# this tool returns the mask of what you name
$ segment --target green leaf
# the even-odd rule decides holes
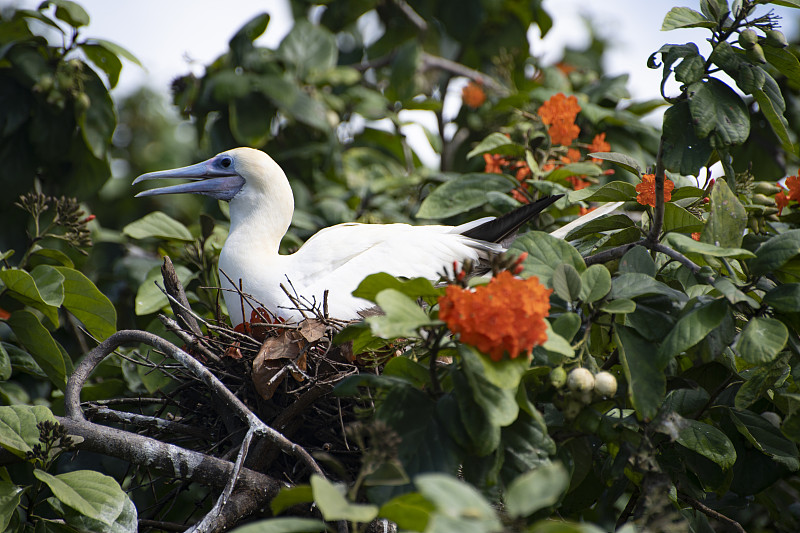
[[[423,278],[415,278],[407,280],[400,280],[389,274],[381,272],[367,276],[352,293],[355,297],[361,298],[374,302],[378,293],[385,289],[392,288],[412,298],[428,298],[435,299],[444,294],[444,290],[441,288],[434,287],[430,280]]]
[[[332,483],[320,475],[314,474],[311,478],[311,485],[315,502],[326,521],[345,520],[353,522],[366,523],[377,517],[378,513],[378,507],[374,505],[356,504],[348,502],[341,491]]]
[[[494,132],[485,138],[466,155],[467,159],[486,153],[507,155],[520,156],[524,153],[524,148],[518,144],[513,142],[510,138],[503,134],[498,132]]]
[[[508,426],[516,420],[519,411],[519,407],[515,399],[517,386],[510,383],[504,386],[495,385],[494,382],[498,376],[494,374],[492,380],[487,379],[485,369],[487,365],[483,359],[478,356],[477,351],[468,346],[461,345],[458,350],[463,362],[463,372],[469,383],[469,391],[472,398],[485,412],[489,423],[501,427]],[[518,384],[525,369],[518,365],[510,368],[517,371],[513,376]]]
[[[2,343],[0,343],[0,381],[6,381],[11,377],[12,371],[11,361],[9,355],[6,350]]]
[[[259,13],[246,22],[234,35],[229,41],[229,45],[234,63],[239,65],[247,61],[247,54],[254,49],[253,43],[257,38],[263,34],[267,27],[271,16],[267,13]]]
[[[327,531],[326,523],[321,520],[306,518],[271,518],[250,523],[232,530],[232,533],[317,533]]]
[[[385,289],[377,294],[375,301],[386,315],[370,317],[366,319],[371,328],[372,333],[377,336],[388,339],[403,337],[413,337],[418,335],[417,330],[421,327],[432,324],[431,320],[415,301],[396,289]]]
[[[117,85],[122,67],[122,64],[118,56],[100,44],[87,43],[80,45],[80,49],[86,54],[86,57],[106,74],[108,78],[110,87],[112,89]]]
[[[77,3],[70,0],[48,0],[46,3],[56,6],[55,17],[61,20],[76,28],[89,25],[90,19],[88,13]]]
[[[553,330],[549,321],[546,321],[547,331],[547,340],[541,347],[547,351],[564,356],[569,358],[574,356],[574,351],[568,341]]]
[[[418,493],[413,492],[398,496],[381,506],[379,513],[379,517],[384,518],[396,524],[399,529],[407,531],[425,531],[431,515],[435,508],[431,503]]]
[[[63,306],[85,325],[90,334],[102,341],[116,332],[116,321],[117,317],[114,305],[87,277],[77,270],[66,267],[54,267],[64,277],[64,299]]]
[[[7,531],[7,528],[20,503],[24,488],[7,481],[0,480],[0,530]]]
[[[655,348],[653,344],[639,336],[635,330],[620,325],[616,330],[620,359],[628,386],[628,396],[636,411],[643,420],[650,420],[655,416],[666,396],[666,377],[664,373],[667,362],[657,356]]]
[[[506,510],[512,518],[529,516],[538,511],[556,504],[569,486],[570,476],[565,467],[559,462],[545,464],[518,477],[510,484],[505,496]]]
[[[41,288],[37,286],[37,281],[32,274],[20,269],[9,269],[0,271],[0,281],[4,285],[8,295],[20,302],[35,308],[43,313],[51,323],[55,325],[59,324],[57,307],[62,303],[64,296],[63,288],[56,285],[60,274],[52,267],[41,265],[34,270],[45,285]]]
[[[116,118],[113,101],[105,85],[96,73],[90,69],[85,69],[83,74],[84,78],[83,88],[90,101],[89,107],[82,113],[77,116],[82,136],[86,145],[97,160],[104,160],[108,149],[111,144],[111,138],[116,127]]]
[[[646,295],[663,295],[679,301],[685,301],[688,297],[683,293],[674,289],[646,274],[638,273],[624,273],[613,278],[610,299],[617,299],[624,298],[631,299]]]
[[[551,181],[557,181],[573,175],[598,176],[602,173],[602,169],[596,164],[588,162],[578,162],[576,163],[570,163],[554,169],[545,175],[544,179]]]
[[[589,266],[581,275],[581,290],[579,299],[587,303],[592,303],[606,296],[611,291],[611,276],[607,268],[603,265],[596,265]]]
[[[529,256],[522,262],[523,270],[521,275],[526,278],[532,276],[537,276],[540,283],[551,288],[551,281],[555,268],[562,263],[570,264],[580,273],[586,269],[583,259],[578,251],[569,243],[543,232],[534,231],[525,234],[517,238],[509,249],[511,253],[518,255],[523,252],[527,252]]]
[[[146,315],[158,311],[168,305],[169,301],[166,295],[164,295],[156,284],[157,281],[163,289],[163,280],[160,266],[154,266],[149,272],[143,283],[139,287],[135,299],[135,313],[139,316]],[[196,274],[182,265],[175,266],[176,275],[183,286],[186,287]]]
[[[792,85],[796,86],[800,84],[800,62],[794,54],[789,49],[766,45],[762,47],[765,57],[769,63],[775,67],[780,73],[788,78]]]
[[[440,185],[425,198],[415,216],[419,218],[438,219],[446,218],[481,206],[486,203],[486,193],[493,191],[506,193],[514,187],[514,182],[510,179],[498,174],[474,173],[468,173],[460,175]]]
[[[68,526],[79,531],[101,531],[104,533],[137,533],[138,529],[138,522],[137,509],[131,500],[126,496],[122,511],[113,524],[109,525],[89,517],[65,505],[55,497],[48,498],[47,501],[57,514],[61,515]]]
[[[665,203],[664,220],[664,231],[687,233],[699,232],[703,230],[704,224],[702,220],[683,208],[673,203],[669,202]]]
[[[566,312],[559,315],[552,324],[552,328],[554,332],[565,339],[566,341],[571,342],[580,329],[581,323],[581,318],[576,312]]]
[[[762,275],[779,269],[783,266],[791,259],[800,254],[800,229],[794,229],[773,237],[764,243],[756,250],[755,258],[747,263],[753,274],[758,275]]]
[[[189,230],[181,223],[160,211],[156,211],[148,214],[138,220],[127,225],[122,229],[123,233],[134,239],[143,239],[152,237],[187,242],[192,242],[194,239]]]
[[[756,256],[751,251],[741,248],[716,246],[703,242],[696,241],[688,236],[676,233],[670,233],[664,237],[663,243],[672,247],[676,250],[685,254],[695,253],[715,257],[728,257],[736,259],[747,259]]]
[[[754,447],[791,471],[796,473],[800,468],[797,446],[783,435],[780,430],[762,416],[751,411],[730,409],[729,413],[738,430]]]
[[[688,28],[697,27],[712,28],[716,26],[715,22],[708,19],[702,14],[687,7],[673,7],[666,15],[662,23],[661,31],[668,31],[680,28]]]
[[[61,391],[65,390],[66,384],[66,364],[59,346],[39,320],[32,312],[25,310],[19,310],[12,313],[8,323],[19,341],[32,356],[46,374],[52,383],[56,385]]]
[[[530,367],[530,362],[524,357],[518,357],[513,359],[505,358],[500,361],[495,361],[471,347],[460,344],[459,352],[474,372],[496,387],[504,389],[511,389],[516,391],[522,377]],[[478,369],[477,365],[478,361],[482,365],[482,369]],[[400,358],[394,358],[387,365],[387,369],[390,363]],[[417,380],[418,386],[422,384]],[[422,370],[421,365],[418,371]]]
[[[736,451],[730,439],[721,431],[715,427],[699,421],[684,418],[674,413],[674,420],[678,430],[676,441],[683,446],[701,455],[714,462],[724,469],[732,468],[737,456]]]
[[[324,72],[336,66],[338,55],[338,49],[335,36],[328,29],[323,26],[311,24],[310,22],[300,19],[294,25],[289,33],[283,40],[279,46],[277,52],[280,57],[295,66],[297,75],[300,79],[305,79],[311,72]]]
[[[435,506],[437,513],[433,516],[429,525],[429,531],[447,531],[436,526],[441,523],[443,518],[448,519],[447,523],[462,530],[487,532],[498,531],[503,528],[493,508],[474,487],[449,475],[441,474],[424,474],[416,477],[414,482],[419,492]],[[454,529],[450,531],[459,531]]]
[[[590,157],[609,161],[618,165],[631,172],[641,179],[642,170],[638,161],[631,157],[625,154],[617,152],[595,152],[587,154]]]
[[[726,181],[721,179],[716,181],[711,193],[710,200],[711,211],[700,241],[719,247],[740,248],[748,218],[746,210],[727,185]]]
[[[619,181],[612,181],[599,188],[593,187],[587,187],[578,191],[568,193],[567,198],[570,203],[581,201],[606,202],[629,201],[636,197],[635,185],[627,182]]]
[[[59,501],[92,519],[109,526],[115,523],[125,507],[125,501],[129,498],[113,478],[92,470],[79,470],[53,476],[44,471],[36,468],[33,475],[48,486]]]
[[[751,308],[756,309],[760,307],[757,301],[743,292],[728,278],[722,277],[714,280],[714,288],[722,294],[732,304],[742,303],[743,302],[748,304]]]
[[[327,109],[320,101],[303,89],[295,78],[287,78],[277,75],[262,75],[256,78],[255,88],[265,95],[290,118],[325,133],[331,132],[331,125],[328,121]]]
[[[36,425],[43,421],[55,422],[56,420],[52,412],[45,406],[13,405],[0,407],[0,445],[19,457],[24,458],[26,453],[32,450],[33,446],[39,443],[40,432]]]
[[[663,143],[663,159],[666,170],[685,175],[697,175],[700,168],[706,166],[712,153],[711,145],[708,138],[699,138],[692,125],[693,120],[690,112],[689,103],[685,101],[680,101],[667,109],[664,114],[662,135]]]
[[[629,299],[621,298],[623,299],[617,299],[611,300],[602,305],[600,309],[602,311],[611,314],[626,314],[635,312],[637,307],[636,302]]]
[[[607,232],[634,227],[635,223],[627,215],[621,214],[616,214],[595,219],[576,228],[566,236],[566,240],[570,241],[584,237],[596,233]]]
[[[712,331],[721,324],[729,308],[727,302],[723,299],[718,299],[698,307],[681,317],[664,340],[659,350],[658,358],[667,361],[673,357],[687,350],[701,341]]]
[[[787,312],[800,312],[800,283],[785,283],[774,288],[765,294],[762,303],[771,306],[777,310]]]
[[[697,137],[706,138],[713,132],[724,145],[738,145],[747,140],[750,129],[749,113],[746,106],[740,97],[726,84],[713,77],[704,82],[696,82],[688,86],[689,107]]]
[[[96,38],[91,38],[88,42],[94,43],[103,47],[118,57],[122,57],[138,66],[142,67],[143,66],[139,59],[133,55],[130,51],[116,43],[104,39]]]
[[[577,300],[580,296],[582,287],[581,276],[575,268],[571,265],[563,262],[554,269],[552,277],[552,285],[556,294],[566,302],[571,302]]]
[[[786,104],[779,87],[776,81],[766,72],[763,89],[753,91],[753,95],[759,107],[773,131],[780,140],[784,150],[791,153],[795,153],[795,148],[792,142],[788,129],[788,123],[784,115],[786,108]]]
[[[641,246],[636,246],[630,250],[621,258],[618,271],[620,274],[625,273],[638,273],[645,274],[651,277],[655,277],[657,270],[656,264],[647,249]]]
[[[736,345],[736,350],[740,356],[751,364],[758,365],[774,360],[787,343],[789,334],[786,325],[774,318],[754,317],[749,320]]]

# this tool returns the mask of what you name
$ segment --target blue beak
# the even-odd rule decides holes
[[[152,172],[141,175],[133,181],[133,186],[143,181],[157,179],[187,179],[191,182],[177,185],[143,191],[137,194],[136,197],[186,193],[202,194],[220,200],[230,201],[241,189],[245,185],[245,180],[231,168],[219,168],[215,159],[176,169]]]

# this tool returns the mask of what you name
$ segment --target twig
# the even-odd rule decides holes
[[[655,178],[655,209],[651,228],[646,239],[648,243],[653,245],[658,243],[661,231],[663,227],[664,211],[664,194],[665,168],[663,160],[664,142],[664,136],[662,135],[660,141],[656,159]]]
[[[191,426],[157,417],[137,414],[114,410],[105,407],[97,406],[91,406],[87,408],[87,414],[92,420],[97,419],[106,422],[110,422],[133,425],[144,429],[155,430],[166,433],[184,435],[207,440],[214,437],[208,433],[207,429]]]
[[[170,302],[173,312],[180,323],[198,337],[202,337],[202,330],[197,322],[191,312],[187,312],[190,306],[183,287],[175,271],[170,258],[165,255],[161,271],[167,294],[175,296]]]
[[[486,74],[470,68],[451,60],[423,52],[419,55],[423,71],[436,68],[451,72],[459,76],[463,76],[475,82],[480,83],[502,96],[506,96],[510,93],[508,89],[499,82],[490,76]]]
[[[149,332],[129,330],[121,330],[111,336],[86,355],[84,359],[78,364],[69,379],[65,393],[65,409],[68,417],[78,420],[85,420],[80,404],[80,392],[86,380],[97,365],[116,348],[125,343],[142,343],[150,345],[176,360],[206,385],[223,404],[256,431],[260,435],[265,437],[287,454],[294,456],[307,465],[313,472],[324,476],[321,468],[305,449],[290,441],[280,433],[262,422],[256,415],[203,365],[199,361],[167,341]]]
[[[585,258],[585,263],[588,267],[594,264],[603,264],[620,258],[626,254],[629,250],[638,245],[644,245],[644,240],[631,243],[608,249]]]
[[[416,28],[419,32],[423,32],[427,31],[428,27],[427,23],[424,18],[417,13],[405,0],[394,0],[394,2],[403,13]]]
[[[177,336],[188,346],[192,349],[197,351],[205,357],[218,363],[222,360],[214,353],[205,346],[195,337],[181,329],[181,326],[174,320],[162,314],[158,314],[158,318],[166,328]]]
[[[733,531],[737,533],[746,533],[745,529],[736,521],[706,506],[700,502],[692,498],[686,496],[682,496],[681,499],[687,503],[693,508],[701,512],[707,516],[715,519],[725,524]]]

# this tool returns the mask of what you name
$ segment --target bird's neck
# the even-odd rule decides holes
[[[273,255],[277,255],[281,240],[287,231],[291,223],[294,205],[291,189],[287,181],[284,187],[278,187],[278,190],[257,194],[237,195],[230,203],[231,224],[228,238],[228,242],[234,242],[240,247],[248,247],[255,253]]]

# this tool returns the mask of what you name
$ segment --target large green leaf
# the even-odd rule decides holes
[[[640,417],[646,420],[650,420],[655,416],[665,397],[666,391],[666,377],[664,373],[666,362],[658,357],[652,344],[641,337],[631,328],[620,326],[616,331],[619,341],[619,353],[628,386],[628,395],[630,400]]]
[[[688,298],[685,294],[672,288],[648,275],[643,273],[624,273],[613,278],[612,283],[612,288],[610,294],[610,299],[632,299],[640,296],[651,295],[663,295],[680,301],[684,301]]]
[[[763,304],[769,305],[780,311],[789,312],[800,312],[800,283],[785,283],[777,286],[765,294],[763,300]]]
[[[505,495],[506,509],[510,516],[514,518],[529,516],[540,510],[554,505],[566,491],[569,486],[570,476],[566,469],[559,461],[555,463],[545,464],[518,477],[511,483]]]
[[[385,315],[366,318],[373,334],[380,337],[389,339],[401,337],[412,337],[417,335],[417,331],[420,327],[432,324],[431,320],[415,301],[396,289],[384,289],[376,295],[376,302],[383,311]]]
[[[0,381],[4,381],[9,379],[11,377],[12,371],[11,361],[8,353],[2,343],[0,343]]]
[[[670,231],[686,233],[698,232],[703,229],[703,221],[685,209],[673,203],[667,202],[665,206],[663,224],[664,231]]]
[[[413,492],[398,496],[380,507],[379,516],[388,520],[396,524],[401,530],[410,531],[425,531],[431,514],[436,508],[420,494]]]
[[[597,176],[602,174],[602,169],[596,164],[588,162],[578,162],[576,163],[570,163],[556,168],[548,173],[544,178],[549,181],[557,181],[572,176]]]
[[[751,364],[759,365],[773,361],[787,343],[789,333],[785,324],[777,319],[765,317],[753,317],[748,321],[737,342],[736,349],[739,355]]]
[[[756,250],[755,258],[747,263],[754,274],[765,274],[779,269],[791,259],[800,253],[800,229],[794,229],[773,237],[764,243]]]
[[[0,480],[0,530],[6,531],[10,521],[20,503],[24,488],[16,485],[8,481]]]
[[[378,507],[374,505],[358,504],[348,502],[344,496],[344,487],[340,488],[321,476],[315,474],[310,478],[315,502],[323,516],[327,521],[344,520],[352,522],[367,523],[374,519],[378,514]]]
[[[154,266],[148,273],[147,277],[139,287],[135,299],[135,313],[140,316],[152,313],[158,311],[169,304],[168,298],[159,288],[158,283],[163,289],[163,284],[161,270],[160,266]],[[179,265],[174,268],[179,280],[184,287],[197,275],[183,265]]]
[[[667,14],[663,20],[661,30],[666,31],[682,28],[703,27],[708,28],[712,28],[716,26],[715,22],[706,18],[703,14],[686,7],[673,7]]]
[[[83,73],[84,79],[83,88],[90,101],[88,108],[77,117],[80,130],[86,145],[97,160],[103,160],[106,154],[106,150],[110,147],[112,135],[116,127],[116,117],[113,102],[109,93],[101,79],[92,69],[84,69]]]
[[[790,153],[794,153],[795,149],[788,130],[788,122],[784,116],[786,108],[786,104],[779,86],[773,77],[769,73],[765,73],[765,81],[762,89],[754,90],[753,95],[759,107],[773,131],[780,140],[783,148]]]
[[[695,420],[680,417],[674,414],[676,424],[678,431],[676,441],[683,446],[711,460],[724,469],[732,467],[736,460],[737,454],[732,442],[722,431],[711,425]]]
[[[424,199],[416,215],[417,218],[436,219],[446,218],[486,204],[486,193],[493,191],[506,193],[514,187],[513,180],[498,174],[474,173],[468,173],[460,175],[440,185]]]
[[[83,323],[91,335],[95,336],[98,340],[103,340],[116,331],[116,310],[111,302],[84,274],[72,268],[64,267],[53,267],[64,277],[64,307]]]
[[[716,181],[710,196],[711,210],[705,228],[701,237],[701,242],[720,247],[737,248],[741,247],[744,231],[747,224],[747,213],[744,207],[729,188],[725,180]]]
[[[128,498],[117,482],[111,477],[92,470],[79,470],[54,476],[40,469],[34,469],[34,476],[48,486],[59,501],[81,513],[108,526],[114,524],[122,512]]]
[[[0,280],[4,285],[9,296],[40,311],[55,325],[59,324],[58,315],[58,307],[62,304],[64,296],[64,289],[60,282],[63,282],[63,278],[54,267],[39,265],[30,274],[24,270],[15,268],[0,271]],[[37,282],[41,282],[43,286],[39,287]]]
[[[99,44],[89,42],[80,45],[80,49],[85,53],[87,58],[97,67],[105,73],[109,81],[109,85],[112,89],[117,85],[122,67],[122,62],[117,56],[106,47]]]
[[[385,289],[392,288],[412,298],[436,298],[443,294],[444,290],[441,288],[434,287],[430,280],[423,278],[415,278],[408,280],[400,280],[386,273],[376,273],[368,276],[362,281],[353,293],[354,296],[375,302],[378,293]]]
[[[693,309],[678,321],[664,340],[659,350],[659,358],[667,361],[673,357],[687,350],[701,341],[712,331],[721,324],[728,310],[727,300],[719,299]]]
[[[579,273],[586,269],[583,259],[578,251],[569,243],[543,232],[534,231],[525,234],[516,239],[508,251],[518,255],[523,252],[527,252],[528,256],[522,263],[523,268],[522,277],[537,276],[542,285],[551,286],[551,281],[555,268],[562,263],[568,264],[575,268]]]
[[[612,284],[611,277],[607,267],[603,265],[590,265],[581,275],[581,286],[580,299],[587,303],[593,303],[607,295],[611,289]]]
[[[66,386],[66,364],[62,353],[58,345],[49,332],[32,312],[25,310],[19,310],[12,313],[8,323],[18,340],[33,357],[54,385],[63,391]]]
[[[481,154],[487,153],[520,156],[524,153],[524,147],[514,142],[504,134],[498,132],[494,132],[485,138],[466,155],[468,159]]]
[[[122,231],[131,238],[138,239],[142,239],[151,237],[190,242],[194,240],[193,236],[183,224],[175,220],[164,213],[159,211],[147,213],[144,217],[125,226]]]
[[[258,77],[256,87],[290,118],[323,132],[331,131],[331,125],[327,119],[327,109],[320,101],[300,87],[295,78],[287,78],[277,75],[263,75]]]
[[[625,154],[617,152],[595,152],[587,154],[587,155],[593,158],[609,161],[618,165],[635,174],[639,178],[641,179],[642,170],[641,166],[637,160]]]
[[[54,497],[48,498],[47,502],[55,509],[57,513],[63,517],[65,522],[70,526],[80,531],[90,531],[88,532],[101,531],[104,533],[137,533],[138,529],[138,515],[137,510],[133,502],[126,496],[124,502],[123,509],[112,525],[109,525],[85,515],[69,506],[63,505],[61,501]]]
[[[55,14],[57,18],[66,22],[75,28],[88,25],[90,22],[89,14],[77,3],[70,0],[47,0],[44,4],[51,4],[56,6]]]
[[[614,202],[621,201],[630,201],[636,197],[635,185],[627,182],[619,181],[613,181],[598,188],[594,187],[587,187],[578,191],[569,192],[567,199],[572,203],[579,201]]]
[[[282,41],[277,51],[279,56],[295,67],[298,78],[305,79],[310,73],[327,71],[337,65],[338,49],[335,36],[324,26],[316,25],[304,20],[300,19],[294,25],[289,33]]]
[[[566,240],[570,241],[581,238],[594,233],[613,231],[632,227],[636,224],[626,215],[622,214],[617,214],[595,219],[574,229],[572,232],[567,235]]]
[[[552,279],[552,285],[555,293],[562,299],[567,302],[571,302],[577,300],[581,293],[582,285],[581,276],[575,268],[571,264],[563,263],[554,268]]]
[[[431,518],[428,531],[473,531],[490,532],[502,530],[502,526],[494,510],[488,501],[472,486],[452,476],[440,474],[426,474],[415,477],[414,482],[419,492],[436,506],[436,512]],[[456,529],[445,529],[449,527]]]
[[[706,255],[714,257],[728,257],[736,259],[746,259],[754,257],[754,254],[748,250],[740,248],[729,248],[696,241],[690,237],[682,234],[674,233],[670,233],[664,238],[663,242],[676,250],[685,254],[689,254],[693,253]]]
[[[777,462],[783,465],[792,472],[800,470],[800,463],[797,446],[783,435],[780,430],[762,416],[751,411],[730,409],[729,413],[738,430],[756,449],[772,458]]]
[[[690,85],[687,89],[689,96],[689,107],[696,133],[701,138],[705,138],[714,133],[724,145],[735,145],[743,143],[748,137],[750,129],[749,113],[746,106],[740,97],[729,87],[713,77],[704,82],[696,82]]]
[[[499,386],[494,383],[495,379],[490,381],[486,376],[486,366],[476,352],[469,347],[465,346],[458,349],[463,362],[463,372],[469,383],[469,392],[471,397],[482,408],[491,424],[501,427],[508,426],[516,420],[519,411],[519,407],[516,401],[516,387]],[[517,383],[521,377],[520,373],[516,379]],[[519,370],[519,366],[511,368]]]
[[[681,101],[668,108],[664,114],[662,140],[663,138],[663,157],[665,168],[671,172],[675,172],[685,175],[697,175],[701,167],[706,166],[712,153],[712,149],[708,138],[699,138],[692,125],[692,119],[687,101]]]
[[[39,444],[40,432],[36,425],[43,421],[55,422],[55,417],[46,406],[13,405],[0,407],[0,445],[20,457],[24,457],[27,452],[32,451],[33,446]]]

